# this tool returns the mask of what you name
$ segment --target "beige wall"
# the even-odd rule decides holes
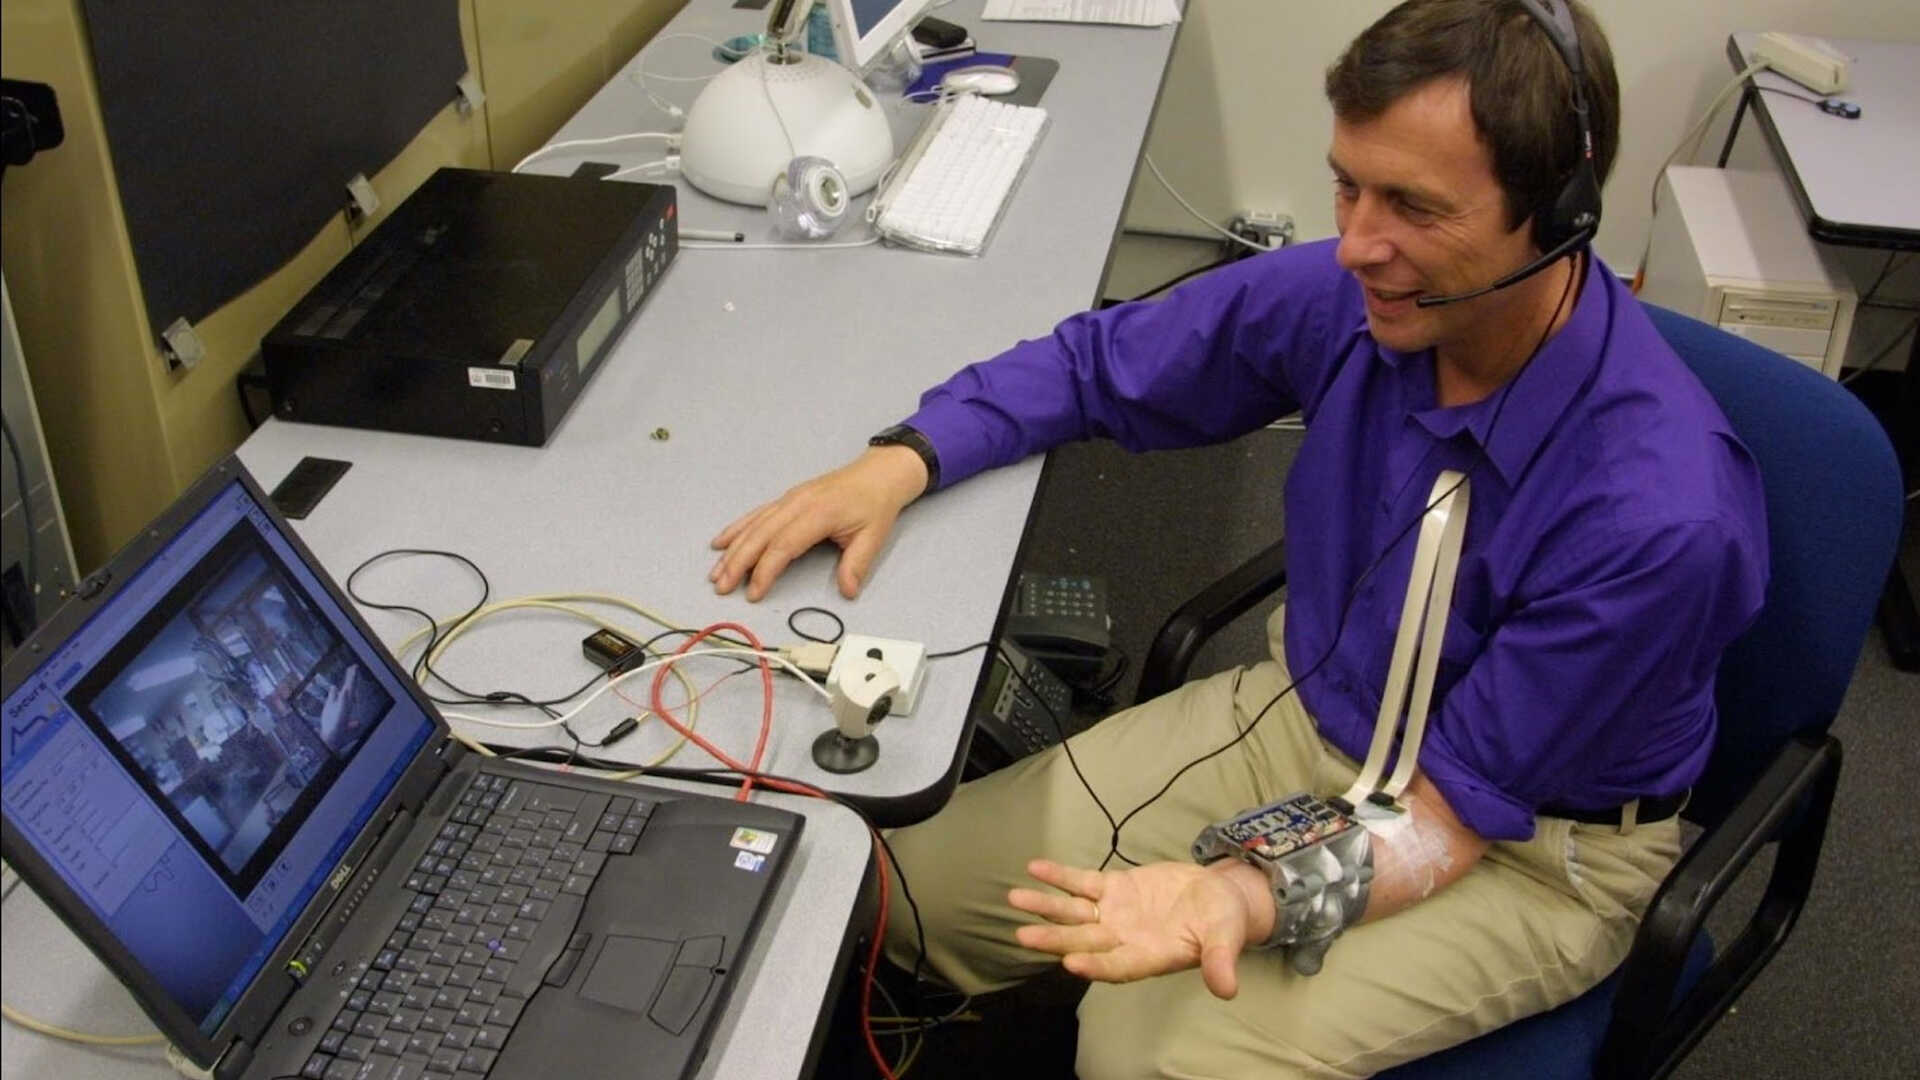
[[[280,271],[196,325],[209,357],[192,371],[168,372],[147,322],[104,133],[79,0],[5,0],[0,9],[0,61],[9,77],[50,83],[59,97],[67,139],[26,166],[7,170],[0,251],[81,571],[97,566],[212,462],[238,445],[246,435],[234,377],[257,353],[259,338],[352,247],[356,231],[338,216]],[[467,117],[449,104],[399,157],[371,180],[386,214],[441,165],[506,168],[540,143],[686,2],[671,0],[461,0],[463,49],[487,96],[483,111]]]
[[[1332,236],[1331,183],[1323,160],[1331,135],[1331,117],[1320,88],[1324,70],[1349,40],[1393,5],[1393,0],[1191,0],[1147,150],[1174,186],[1199,209],[1223,222],[1241,207],[1291,213],[1303,240]],[[1847,0],[1841,4],[1799,0],[1588,0],[1613,45],[1623,98],[1622,147],[1605,194],[1606,214],[1596,247],[1617,270],[1636,265],[1649,221],[1648,196],[1657,167],[1732,74],[1725,52],[1726,37],[1735,30],[1780,29],[1830,36],[1920,41],[1920,3],[1915,0]],[[1195,233],[1206,231],[1171,200],[1143,166],[1126,219],[1130,228]],[[1711,162],[1733,110],[1729,105],[1708,134],[1701,159]]]

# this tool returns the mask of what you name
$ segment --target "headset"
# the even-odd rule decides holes
[[[1586,93],[1586,74],[1573,13],[1565,0],[1517,0],[1524,10],[1539,24],[1553,48],[1570,71],[1573,112],[1580,131],[1580,156],[1570,176],[1549,205],[1537,208],[1533,215],[1533,238],[1544,254],[1525,266],[1481,288],[1458,294],[1417,297],[1415,303],[1418,308],[1431,308],[1461,302],[1502,290],[1538,273],[1593,239],[1597,232],[1601,214],[1601,192],[1594,157],[1594,142]]]

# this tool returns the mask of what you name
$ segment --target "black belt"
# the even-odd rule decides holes
[[[1537,812],[1539,816],[1559,817],[1582,823],[1620,827],[1624,806],[1601,810],[1591,810],[1552,806],[1542,806]],[[1636,819],[1636,824],[1648,824],[1665,820],[1677,814],[1686,802],[1688,792],[1684,791],[1676,795],[1664,797],[1644,797],[1640,799]]]

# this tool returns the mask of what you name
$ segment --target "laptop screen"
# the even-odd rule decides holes
[[[0,744],[0,793],[7,818],[161,988],[211,1037],[436,727],[244,485],[235,480],[140,567],[119,572],[126,584],[6,697]]]

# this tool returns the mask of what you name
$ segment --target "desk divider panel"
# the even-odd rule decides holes
[[[369,177],[395,157],[455,95],[455,84],[466,72],[457,0],[238,0],[82,0],[113,167],[153,335],[181,317],[195,323],[287,263],[348,203],[347,182],[358,173]]]

